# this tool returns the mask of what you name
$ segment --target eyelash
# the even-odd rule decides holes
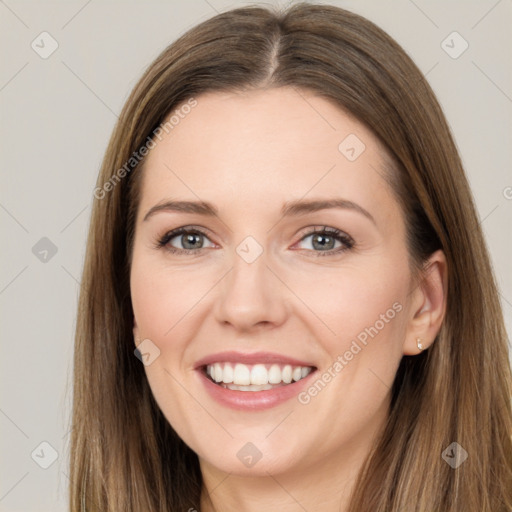
[[[320,228],[315,228],[311,231],[305,234],[300,240],[301,241],[308,237],[319,233],[331,236],[336,240],[342,243],[344,247],[333,249],[326,251],[319,251],[311,250],[317,256],[330,256],[344,252],[354,248],[355,244],[354,240],[347,234],[335,228],[325,226]],[[181,249],[172,247],[167,245],[172,239],[180,235],[187,234],[199,234],[207,238],[207,234],[200,229],[192,227],[181,227],[166,233],[156,241],[155,248],[160,249],[164,249],[173,254],[192,255],[196,255],[206,248],[194,249]]]

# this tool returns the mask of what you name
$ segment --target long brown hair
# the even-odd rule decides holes
[[[339,7],[299,3],[282,12],[260,7],[245,7],[222,13],[194,27],[163,51],[146,71],[128,98],[111,138],[97,182],[81,287],[76,332],[70,470],[70,505],[72,512],[165,512],[199,508],[202,481],[197,456],[179,439],[154,400],[141,363],[134,355],[133,324],[129,280],[135,216],[139,200],[141,167],[140,148],[155,142],[158,127],[174,109],[205,92],[289,86],[327,98],[368,126],[386,147],[391,161],[392,186],[405,214],[411,260],[419,268],[431,252],[441,247],[446,256],[449,270],[446,318],[433,346],[418,356],[404,356],[394,381],[388,424],[362,467],[349,510],[355,512],[499,512],[512,509],[512,382],[504,324],[496,286],[472,197],[454,141],[440,107],[425,78],[399,45],[373,23]],[[441,455],[455,441],[469,454],[467,460],[455,469]]]

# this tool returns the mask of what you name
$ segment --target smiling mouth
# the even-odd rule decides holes
[[[224,388],[237,391],[263,391],[291,385],[305,378],[317,368],[310,366],[295,366],[287,364],[258,364],[248,365],[240,363],[220,362],[203,366],[203,371],[207,378],[216,384]]]

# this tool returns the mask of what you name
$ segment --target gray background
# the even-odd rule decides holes
[[[78,291],[95,180],[113,126],[125,100],[146,66],[172,41],[190,27],[228,8],[259,2],[232,2],[222,0],[138,1],[60,1],[56,2],[0,0],[1,69],[0,82],[2,185],[0,199],[0,218],[3,244],[0,277],[1,334],[2,338],[0,418],[1,446],[0,511],[67,511],[68,451],[73,341]],[[449,1],[399,0],[390,1],[325,1],[361,13],[389,32],[409,52],[436,91],[451,126],[468,173],[498,279],[509,334],[512,330],[512,243],[511,230],[512,208],[511,142],[512,124],[512,0]],[[39,54],[51,50],[51,39],[39,35],[46,30],[59,46],[46,60]],[[455,30],[470,46],[457,58],[452,58],[465,44],[458,36],[447,38]]]

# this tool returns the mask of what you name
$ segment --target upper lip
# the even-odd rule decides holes
[[[234,351],[225,351],[209,355],[196,362],[195,367],[196,369],[216,363],[225,362],[248,364],[248,365],[261,363],[262,364],[273,364],[271,363],[286,365],[308,367],[315,367],[311,363],[300,360],[276,353],[264,352],[245,353]]]

